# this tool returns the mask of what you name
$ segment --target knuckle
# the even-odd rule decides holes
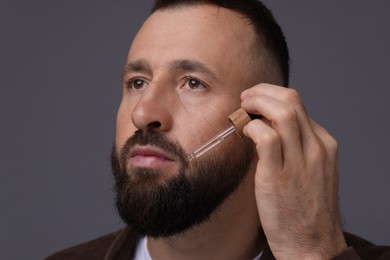
[[[273,144],[278,143],[279,139],[278,133],[270,131],[269,132],[262,134],[261,139],[261,141],[260,141],[263,145],[268,146],[275,145]]]
[[[338,148],[339,146],[337,140],[330,135],[328,135],[325,142],[326,142],[326,145],[329,150],[332,154],[337,153],[338,153]]]
[[[323,144],[318,140],[316,140],[316,141],[312,143],[310,149],[309,154],[309,158],[316,162],[322,162],[326,160],[327,155],[326,150]]]
[[[248,123],[244,129],[244,131],[253,141],[256,145],[256,147],[269,147],[279,143],[280,142],[279,138],[279,134],[274,130],[272,128],[264,127],[263,123],[262,123],[258,120],[253,120],[249,123]]]
[[[280,110],[279,114],[279,118],[282,122],[283,121],[289,122],[297,120],[297,113],[295,109],[291,107],[287,107],[285,108]]]
[[[286,89],[282,97],[283,100],[288,103],[295,104],[301,103],[299,93],[294,89]]]

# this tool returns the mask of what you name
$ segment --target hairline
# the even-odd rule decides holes
[[[253,65],[253,84],[265,83],[269,83],[279,85],[284,85],[284,78],[283,73],[280,68],[275,59],[275,55],[267,46],[265,36],[263,32],[257,30],[253,22],[249,16],[244,13],[234,9],[222,6],[212,3],[205,1],[201,1],[197,2],[177,2],[171,5],[159,7],[153,7],[151,14],[152,14],[158,11],[170,10],[187,8],[205,5],[214,6],[218,8],[223,8],[231,11],[235,13],[240,15],[240,18],[245,19],[250,27],[252,28],[253,36],[250,45],[252,50],[250,51],[255,54],[250,56],[251,62]],[[261,72],[258,76],[256,72]]]

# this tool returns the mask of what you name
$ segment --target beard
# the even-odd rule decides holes
[[[142,235],[155,238],[166,237],[179,234],[208,220],[213,212],[217,211],[220,206],[237,188],[248,171],[254,154],[252,142],[247,138],[241,139],[239,144],[235,144],[235,149],[216,149],[205,156],[188,162],[183,148],[178,144],[171,141],[158,132],[137,130],[126,142],[121,150],[120,155],[117,155],[115,145],[112,150],[111,161],[113,174],[115,178],[116,204],[118,212],[123,221]],[[173,156],[178,166],[177,172],[166,177],[162,170],[154,169],[127,167],[127,162],[131,148],[136,145],[152,145],[161,149]]]

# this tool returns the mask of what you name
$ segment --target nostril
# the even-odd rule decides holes
[[[157,128],[161,127],[161,123],[158,121],[154,121],[152,122],[147,125],[149,129],[150,128]]]

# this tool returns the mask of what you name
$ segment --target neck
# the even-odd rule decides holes
[[[153,259],[162,259],[162,260],[175,259],[253,259],[260,253],[265,241],[260,232],[261,228],[256,206],[254,191],[253,175],[249,172],[239,187],[221,206],[209,219],[200,225],[179,235],[165,238],[153,239],[148,239],[148,246],[150,254]]]

